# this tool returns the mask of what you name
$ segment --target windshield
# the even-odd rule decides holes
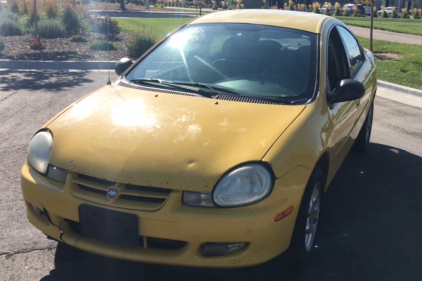
[[[218,24],[200,24],[188,25],[170,37],[147,56],[126,76],[126,80],[133,81],[141,81],[158,79],[175,84],[194,85],[200,83],[208,86],[226,90],[241,96],[276,98],[292,101],[306,101],[312,98],[315,89],[316,79],[316,45],[317,38],[316,34],[295,30],[277,27],[246,24]]]

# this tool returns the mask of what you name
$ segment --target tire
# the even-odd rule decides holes
[[[321,209],[325,183],[325,176],[323,171],[318,165],[314,170],[310,178],[304,193],[297,217],[290,247],[289,249],[290,253],[299,258],[309,258],[313,251],[317,227],[320,220]]]
[[[367,150],[368,144],[369,143],[372,129],[374,106],[373,102],[372,101],[368,114],[362,127],[357,138],[356,139],[353,148],[355,152],[359,153],[363,153]]]

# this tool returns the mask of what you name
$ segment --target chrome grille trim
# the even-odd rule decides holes
[[[75,174],[72,180],[72,186],[71,191],[74,196],[85,200],[101,204],[118,207],[129,209],[151,211],[155,211],[162,207],[172,191],[171,189],[160,188],[118,183],[81,174]],[[118,190],[117,198],[110,199],[107,195],[109,188],[114,188]]]

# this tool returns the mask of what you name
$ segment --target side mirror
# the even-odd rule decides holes
[[[343,79],[337,84],[336,88],[333,92],[329,93],[327,93],[327,102],[328,104],[332,104],[340,102],[352,101],[358,99],[359,99],[364,96],[365,92],[365,88],[363,84],[360,82],[353,79]]]
[[[123,73],[133,64],[131,60],[128,58],[123,58],[116,62],[115,69],[115,71],[117,75],[121,75]]]

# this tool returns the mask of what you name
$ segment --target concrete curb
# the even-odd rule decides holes
[[[407,94],[415,96],[420,97],[422,98],[422,90],[420,90],[404,86],[403,86],[380,80],[378,80],[378,87],[385,88],[389,90],[391,90],[399,92],[403,94]]]
[[[2,59],[0,62],[0,69],[21,70],[37,69],[40,70],[44,69],[57,70],[103,70],[114,69],[116,62],[114,61],[45,61],[23,60],[6,60]]]

